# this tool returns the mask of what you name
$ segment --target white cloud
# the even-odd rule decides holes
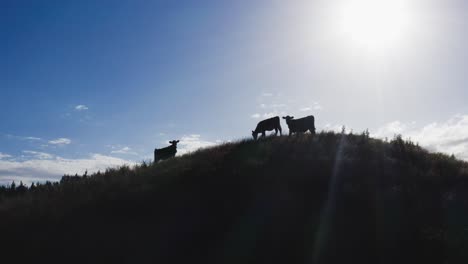
[[[261,96],[264,97],[272,97],[273,95],[273,94],[268,92],[264,92],[264,94],[263,92]]]
[[[251,118],[256,119],[260,118],[262,116],[258,113],[254,113],[256,114],[253,114],[252,113]]]
[[[383,137],[391,138],[395,135],[408,131],[408,125],[404,124],[399,121],[395,121],[388,123],[378,129],[376,133],[373,135],[376,137],[385,138]]]
[[[80,111],[84,111],[90,109],[85,105],[77,105],[76,107],[75,105],[75,110]]]
[[[44,160],[47,159],[52,159],[55,157],[51,154],[42,152],[33,151],[25,150],[27,151],[23,151],[23,153],[36,159]]]
[[[11,156],[12,155],[5,154],[1,152],[0,153],[0,161],[1,159],[10,158]]]
[[[107,168],[120,166],[126,164],[131,165],[133,162],[109,156],[98,154],[91,154],[88,158],[80,159],[69,159],[58,157],[53,157],[53,159],[42,159],[34,158],[24,161],[12,161],[0,160],[0,184],[4,184],[11,183],[13,180],[17,182],[22,181],[28,184],[39,181],[57,181],[65,174],[82,174],[86,171],[93,173],[99,170],[103,171]]]
[[[344,125],[340,125],[334,124],[326,123],[324,127],[324,130],[327,131],[332,131],[337,133],[341,133]],[[345,128],[346,130],[346,125]]]
[[[194,134],[193,135],[189,135],[183,136],[177,146],[177,155],[182,155],[191,152],[195,151],[201,148],[204,148],[216,145],[216,142],[207,141],[202,139],[200,135]]]
[[[56,138],[58,139],[51,140],[47,143],[54,145],[67,145],[71,143],[71,140],[67,138]]]
[[[38,141],[43,140],[41,138],[35,137],[24,137],[25,140]]]
[[[300,108],[299,111],[304,112],[308,112],[314,110],[319,111],[323,109],[323,107],[319,104],[321,103],[315,102],[311,105],[313,106],[308,106]]]
[[[21,140],[36,141],[41,141],[42,139],[38,137],[28,136],[17,136],[9,134],[7,134],[6,137],[8,138]]]
[[[118,154],[133,155],[137,155],[137,153],[133,151],[132,150],[130,147],[122,147],[124,148],[119,148],[121,149],[111,151],[112,154]]]
[[[468,115],[456,115],[445,122],[439,123],[435,122],[421,127],[417,127],[415,122],[407,123],[403,123],[399,121],[395,121],[387,124],[377,130],[377,131],[373,136],[381,138],[392,138],[396,134],[400,134],[405,138],[409,138],[414,141],[418,142],[422,146],[431,151],[442,152],[448,154],[453,154],[459,158],[468,160]]]
[[[278,112],[280,111],[274,111],[270,112],[267,112],[262,114],[256,113],[251,115],[252,120],[253,119],[257,119],[261,118],[265,119],[277,116],[286,115],[286,112],[284,111]]]
[[[269,113],[265,113],[261,116],[264,118],[270,118],[276,116],[277,116],[277,112],[267,112]]]
[[[262,117],[266,119],[267,118],[269,118],[277,116],[286,115],[286,112],[282,111],[283,112],[274,111],[272,112],[268,112],[263,114]]]
[[[317,102],[315,102],[313,107],[315,111],[316,110],[321,110],[324,108]]]
[[[266,104],[263,103],[259,105],[259,107],[265,109],[269,109],[282,108],[287,107],[287,105],[282,103],[280,103]]]

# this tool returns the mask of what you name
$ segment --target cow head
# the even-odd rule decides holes
[[[289,121],[295,118],[293,117],[295,116],[289,116],[289,115],[285,117],[281,117],[287,121]]]
[[[257,141],[257,137],[258,133],[254,131],[252,131],[252,135],[255,141],[256,139]]]
[[[178,142],[179,144],[179,140],[172,140],[174,141],[169,141],[169,142],[171,145],[176,146],[177,144]]]

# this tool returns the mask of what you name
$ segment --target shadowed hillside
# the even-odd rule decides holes
[[[18,261],[42,261],[66,263],[348,263],[468,263],[468,164],[443,154],[432,154],[410,142],[397,138],[389,142],[369,138],[368,134],[348,135],[325,132],[315,136],[271,137],[255,142],[250,140],[222,145],[154,164],[146,164],[133,168],[124,167],[97,174],[78,178],[70,177],[58,184],[43,184],[27,190],[4,192],[0,199],[0,229],[2,249]]]

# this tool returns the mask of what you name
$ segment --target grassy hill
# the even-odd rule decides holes
[[[369,138],[367,134],[353,135],[324,132],[315,136],[271,137],[256,142],[248,140],[222,145],[154,164],[144,164],[134,168],[124,167],[77,178],[71,177],[58,184],[47,183],[27,190],[4,191],[0,198],[0,235],[2,255],[26,262],[42,260],[64,263],[330,263],[468,263],[468,164],[446,155],[430,153],[414,144],[397,138],[389,142]]]

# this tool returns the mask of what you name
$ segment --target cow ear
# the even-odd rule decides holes
[[[180,141],[181,140],[178,140],[174,143],[179,143]]]
[[[287,118],[283,116],[282,118],[285,119]]]

